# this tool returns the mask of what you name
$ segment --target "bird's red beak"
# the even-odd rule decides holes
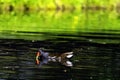
[[[39,50],[36,54],[36,63],[37,65],[41,63],[40,62],[38,58],[39,58],[40,54]]]

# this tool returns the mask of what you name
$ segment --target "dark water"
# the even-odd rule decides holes
[[[64,41],[62,40],[54,40],[34,41],[26,40],[8,39],[1,39],[0,42],[0,80],[10,80],[8,79],[15,80],[37,80],[35,79],[44,80],[120,80],[120,75],[119,77],[120,71],[120,44],[103,44],[91,43],[86,41],[68,40]],[[62,65],[58,63],[52,63],[44,65],[40,67],[39,66],[35,64],[35,54],[40,47],[44,48],[47,50],[45,51],[56,52],[61,52],[72,51],[74,52],[74,56],[72,59],[73,67],[67,67]]]

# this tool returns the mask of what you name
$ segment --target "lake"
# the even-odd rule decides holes
[[[117,10],[99,10],[101,11],[95,10],[76,10],[70,11],[72,10],[60,11],[48,11],[42,10],[44,11],[22,12],[20,11],[4,12],[0,14],[0,80],[55,80],[120,80],[120,58],[119,60],[120,54],[120,25],[119,20],[120,22],[119,13],[115,11]],[[71,67],[67,67],[61,64],[56,62],[52,62],[41,66],[35,64],[36,52],[37,52],[39,48],[44,48],[46,51],[54,53],[61,53],[65,52],[72,51],[74,55],[71,61],[74,65]]]

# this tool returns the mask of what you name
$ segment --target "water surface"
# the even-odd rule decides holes
[[[120,69],[120,61],[119,63],[120,51],[119,49],[120,45],[118,44],[102,44],[92,43],[85,41],[75,41],[71,40],[61,41],[60,40],[56,41],[40,41],[20,40],[11,40],[1,39],[0,42],[0,79],[6,80],[11,79],[20,79],[31,80],[35,79],[46,80],[118,80],[120,79],[119,75]],[[58,63],[52,63],[39,67],[39,66],[35,64],[35,54],[37,51],[39,47],[44,47],[47,51],[54,52],[58,52],[73,51],[74,53],[74,57],[72,58],[73,66],[74,67],[66,67]]]

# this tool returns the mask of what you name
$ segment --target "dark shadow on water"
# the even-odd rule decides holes
[[[120,54],[120,44],[104,44],[92,43],[85,41],[79,41],[69,40],[63,41],[59,40],[57,41],[53,40],[35,41],[26,40],[8,39],[1,39],[0,42],[0,79],[7,80],[11,79],[12,80],[38,80],[36,79],[43,80],[119,80],[120,78],[119,76],[120,72],[120,58],[119,60]],[[73,67],[67,67],[62,65],[58,63],[51,63],[44,65],[41,67],[35,64],[35,54],[40,47],[47,49],[45,50],[53,53],[56,52],[62,53],[60,52],[72,51],[74,52],[74,56],[71,61],[73,62]]]

